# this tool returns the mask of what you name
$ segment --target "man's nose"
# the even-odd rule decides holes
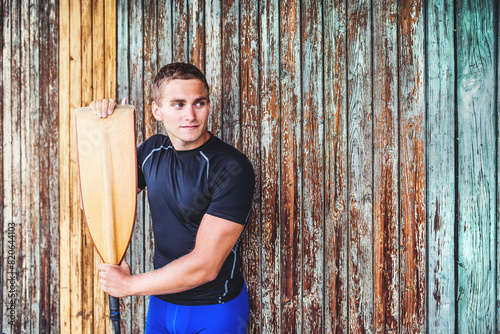
[[[185,110],[185,118],[188,120],[192,120],[196,119],[196,115],[194,109],[192,105],[188,105]]]

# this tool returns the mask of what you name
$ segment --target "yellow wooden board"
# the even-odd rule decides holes
[[[75,110],[80,188],[84,216],[93,242],[103,261],[110,264],[119,264],[124,256],[132,234],[136,210],[137,169],[134,112],[134,106],[116,106],[115,112],[105,119],[97,117],[90,108],[79,108]]]

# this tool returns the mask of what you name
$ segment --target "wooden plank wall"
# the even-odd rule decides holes
[[[1,266],[0,281],[0,332],[11,333],[59,332],[59,253],[59,162],[57,158],[59,153],[58,108],[58,63],[59,31],[57,2],[49,0],[22,1],[2,1],[0,70],[1,76],[0,122],[1,126],[0,181],[1,205],[0,216],[0,228],[2,235],[0,239]]]
[[[258,176],[251,221],[243,243],[244,270],[252,304],[248,333],[357,333],[361,332],[432,333],[500,332],[500,262],[498,236],[500,231],[499,160],[499,4],[497,0],[321,1],[297,0],[207,0],[135,1],[3,0],[2,4],[0,71],[0,168],[1,284],[0,333],[110,333],[106,298],[97,283],[97,258],[81,217],[75,159],[72,109],[104,97],[125,98],[137,108],[137,143],[164,129],[150,115],[153,78],[160,67],[172,61],[190,61],[205,71],[210,87],[212,111],[209,126],[212,132],[247,153]],[[152,270],[152,230],[145,193],[140,195],[134,235],[126,258],[135,273]],[[148,298],[122,298],[122,328],[125,333],[143,333]]]
[[[67,1],[59,1],[60,48],[59,53],[59,119],[60,149],[59,156],[60,176],[60,246],[60,302],[60,333],[105,333],[109,325],[107,298],[98,284],[98,272],[96,267],[101,261],[92,244],[81,210],[78,177],[74,115],[74,109],[83,106],[88,106],[93,99],[101,99],[105,97],[116,97],[116,3],[112,1]]]

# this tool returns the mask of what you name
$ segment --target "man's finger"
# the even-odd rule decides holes
[[[99,100],[97,101],[96,102],[96,108],[98,117],[102,118],[102,102],[103,101]]]
[[[109,103],[107,99],[103,99],[102,102],[102,117],[105,118],[107,117],[108,113],[108,107]]]
[[[92,101],[90,105],[91,109],[92,109],[93,113],[97,115],[97,113],[95,101]]]
[[[108,115],[111,115],[113,113],[114,109],[116,106],[116,101],[114,99],[110,99],[109,102],[107,112]]]

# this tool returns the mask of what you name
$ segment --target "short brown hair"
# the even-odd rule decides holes
[[[191,64],[187,63],[176,62],[167,65],[161,68],[154,80],[153,87],[153,99],[160,107],[163,96],[163,89],[166,84],[170,81],[175,79],[188,80],[193,79],[197,79],[201,81],[204,85],[207,91],[207,94],[209,94],[209,87],[206,79],[203,73],[195,66]]]

